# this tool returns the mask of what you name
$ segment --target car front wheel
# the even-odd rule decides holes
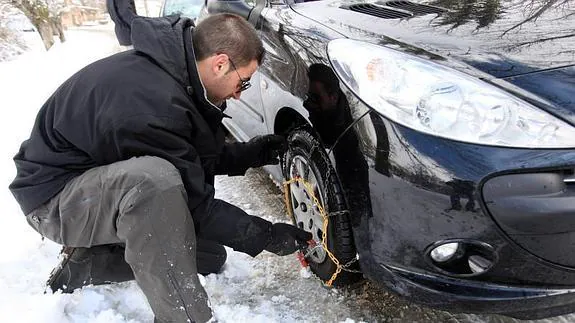
[[[284,176],[289,184],[286,186],[288,207],[295,225],[313,235],[313,239],[320,245],[325,234],[327,248],[340,264],[345,266],[337,275],[332,285],[343,286],[360,280],[362,276],[357,270],[356,251],[354,243],[351,225],[344,197],[335,172],[324,149],[319,141],[306,129],[298,129],[291,132],[288,137],[289,148],[285,156],[283,166]],[[318,247],[306,258],[313,273],[325,282],[329,282],[338,268],[336,264],[324,248]]]

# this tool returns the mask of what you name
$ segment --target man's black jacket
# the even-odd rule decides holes
[[[241,144],[225,144],[222,124],[222,111],[208,101],[197,71],[191,38],[192,24],[190,20],[175,17],[147,19],[139,16],[132,21],[132,39],[134,50],[119,53],[91,64],[72,76],[49,98],[40,111],[29,139],[24,142],[14,159],[17,167],[17,176],[9,187],[26,215],[58,193],[69,180],[91,168],[139,156],[157,156],[168,160],[178,168],[189,197],[189,208],[193,216],[198,236],[227,245],[239,251],[254,255],[262,251],[271,235],[271,223],[247,214],[235,206],[214,198],[214,175],[228,173],[236,174],[245,172],[245,167],[235,165],[234,160],[240,158]]]

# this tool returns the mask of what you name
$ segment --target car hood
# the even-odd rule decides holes
[[[542,1],[522,0],[438,0],[416,1],[417,4],[433,5],[446,9],[443,13],[423,14],[416,14],[412,17],[389,19],[350,10],[349,6],[356,8],[364,4],[370,7],[393,4],[392,9],[410,13],[407,1],[393,1],[351,0],[345,1],[324,0],[294,4],[291,9],[331,28],[347,37],[385,45],[389,45],[414,54],[443,61],[443,63],[460,69],[471,66],[496,78],[508,77],[567,66],[575,65],[575,2],[567,0],[546,0]]]

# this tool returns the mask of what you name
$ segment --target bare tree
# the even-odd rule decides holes
[[[531,12],[527,18],[508,29],[502,34],[504,35],[513,30],[530,21],[535,21],[546,11],[555,6],[559,6],[567,4],[568,0],[556,0],[538,1],[530,0],[532,1],[527,1],[523,5]]]
[[[65,41],[65,38],[61,22],[61,13],[65,6],[63,0],[0,0],[0,4],[5,5],[3,6],[9,5],[21,11],[30,21],[40,35],[46,49],[51,48],[54,43],[53,35],[55,34],[59,35],[60,41]]]
[[[438,25],[451,25],[450,31],[470,21],[476,21],[478,25],[478,29],[488,26],[500,18],[502,14],[505,10],[501,0],[470,1],[464,0],[434,0],[431,4],[450,9],[447,13],[443,14],[437,22]],[[564,17],[574,15],[573,8],[574,0],[521,0],[511,4],[510,8],[522,10],[528,17],[504,31],[502,36],[513,30],[518,28],[528,22],[534,22],[544,13],[550,10],[564,9]]]
[[[434,23],[438,25],[451,25],[449,32],[471,21],[476,21],[478,29],[488,26],[499,18],[502,12],[500,0],[471,1],[463,0],[434,0],[431,4],[448,9],[449,11],[441,15],[441,17]]]
[[[47,3],[50,15],[49,19],[53,34],[58,34],[60,42],[65,42],[64,29],[62,23],[62,17],[63,11],[66,6],[63,0],[43,0]]]

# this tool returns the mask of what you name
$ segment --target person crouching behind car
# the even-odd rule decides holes
[[[255,138],[246,143],[225,143],[221,108],[227,99],[239,97],[263,59],[264,49],[253,27],[239,16],[223,14],[209,17],[195,27],[190,20],[178,17],[154,18],[135,17],[131,24],[134,50],[119,53],[90,64],[63,83],[41,108],[29,139],[24,142],[15,158],[17,175],[10,188],[31,226],[42,235],[64,246],[65,261],[53,272],[50,287],[68,292],[85,284],[129,279],[133,275],[147,298],[155,316],[155,322],[205,322],[213,317],[207,295],[197,276],[198,268],[207,268],[207,273],[219,270],[226,256],[222,244],[255,257],[264,250],[285,256],[296,251],[298,245],[312,238],[310,234],[284,222],[273,224],[214,197],[214,176],[220,174],[242,175],[249,168],[278,162],[278,157],[286,148],[284,138],[272,135]],[[214,260],[216,265],[204,262]]]

